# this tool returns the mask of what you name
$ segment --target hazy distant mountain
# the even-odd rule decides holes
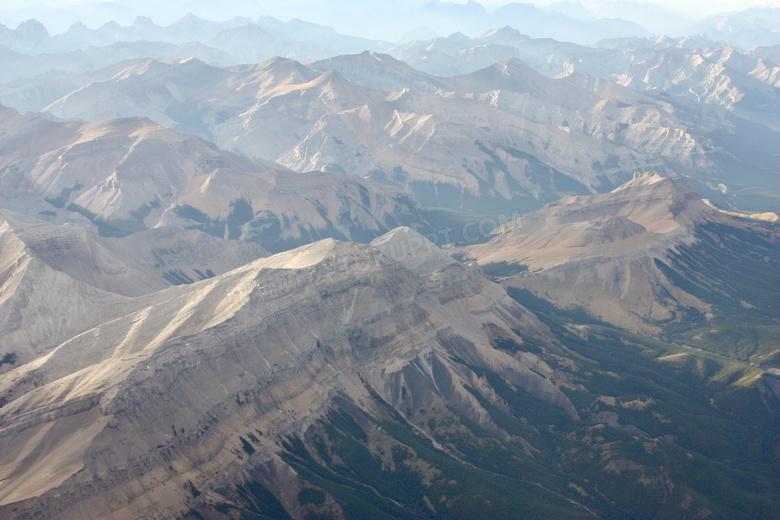
[[[55,122],[31,113],[20,114],[8,108],[2,108],[0,123],[0,149],[7,150],[0,158],[0,181],[4,187],[0,200],[0,206],[58,222],[70,221],[95,224],[103,235],[120,236],[165,224],[201,229],[215,235],[258,242],[270,250],[277,250],[329,236],[367,241],[399,224],[426,225],[424,211],[409,193],[350,176],[292,172],[276,164],[222,151],[205,141],[160,127],[143,118],[121,119],[95,123]]]
[[[321,59],[336,55],[358,53],[368,49],[386,50],[391,44],[378,41],[340,35],[332,29],[294,19],[286,23],[265,15],[254,22],[250,19],[237,17],[225,22],[212,22],[189,14],[169,26],[159,27],[149,18],[139,17],[130,26],[121,26],[115,22],[107,23],[96,29],[89,29],[83,24],[75,24],[63,34],[51,37],[40,22],[31,20],[12,30],[0,25],[0,51],[4,66],[0,74],[0,102],[18,109],[38,111],[69,92],[82,86],[112,76],[116,63],[141,58],[196,58],[207,63],[222,65],[259,62],[275,56],[283,56],[302,61]]]
[[[771,46],[780,44],[780,8],[765,7],[748,9],[741,11],[715,15],[698,22],[691,28],[690,33],[694,34],[705,32],[712,38],[745,48],[750,48],[760,46]]]
[[[331,28],[294,19],[284,23],[270,16],[264,16],[253,22],[251,18],[236,17],[224,22],[215,22],[198,18],[190,13],[168,26],[159,26],[146,16],[138,16],[131,25],[123,26],[113,21],[106,23],[94,30],[81,23],[76,23],[63,33],[52,37],[44,25],[32,18],[12,30],[0,24],[0,45],[21,53],[37,55],[45,53],[56,54],[126,42],[158,42],[178,45],[189,44],[203,44],[227,53],[231,56],[230,61],[219,61],[224,64],[257,62],[278,55],[304,60],[321,59],[333,55],[360,52],[364,50],[385,50],[392,45],[380,41],[341,35]]]
[[[15,51],[30,53],[37,53],[44,52],[49,49],[50,41],[50,36],[45,26],[36,20],[32,19],[19,24],[15,29],[10,29],[0,23],[0,45]]]
[[[455,33],[448,36],[424,41],[414,41],[389,48],[387,52],[394,57],[405,62],[418,69],[434,75],[445,76],[451,76],[468,73],[491,65],[496,62],[519,56],[518,50],[508,45],[498,45],[491,43],[476,43],[461,33]]]
[[[768,47],[758,47],[751,50],[751,55],[769,59],[776,63],[780,61],[780,44]]]
[[[703,36],[676,38],[665,37],[605,39],[589,47],[547,39],[533,39],[509,27],[501,27],[471,40],[462,34],[426,41],[409,43],[391,48],[388,53],[428,73],[449,76],[469,73],[509,57],[518,57],[534,69],[548,76],[557,77],[574,71],[591,76],[609,79],[636,90],[660,91],[723,107],[741,116],[776,129],[780,107],[777,80],[780,69],[775,59],[738,51]]]
[[[394,46],[380,41],[343,36],[331,28],[294,19],[285,23],[266,15],[258,19],[234,18],[226,22],[209,22],[190,14],[168,27],[157,26],[150,19],[140,17],[129,27],[109,22],[95,31],[78,24],[66,33],[51,38],[42,25],[32,20],[13,30],[0,30],[0,40],[16,52],[37,54],[32,58],[9,53],[8,66],[3,74],[8,84],[0,86],[3,102],[24,109],[39,110],[68,91],[63,86],[77,86],[79,81],[85,84],[100,78],[92,75],[99,68],[112,65],[122,58],[153,57],[195,57],[212,64],[254,63],[277,55],[305,61],[361,52],[367,49],[383,50],[421,70],[437,76],[451,76],[473,72],[509,58],[518,57],[540,72],[552,77],[573,71],[614,80],[638,90],[660,89],[669,93],[723,106],[746,118],[776,127],[777,95],[775,91],[778,71],[776,60],[749,55],[702,36],[678,38],[623,38],[601,39],[595,48],[545,38],[534,39],[506,26],[488,31],[473,40],[460,32],[428,41],[416,41]],[[514,13],[529,9],[518,4],[505,7],[503,22],[512,19]],[[98,45],[63,55],[38,54],[56,49],[82,49],[87,45]],[[451,7],[436,5],[428,8],[448,11]],[[160,43],[140,43],[139,39],[160,40]],[[87,74],[84,78],[72,77],[71,73]],[[172,47],[164,42],[173,42],[180,47]],[[119,41],[132,43],[105,45]],[[772,88],[768,89],[759,83],[768,83]]]
[[[550,4],[547,8],[547,10],[557,12],[570,18],[579,20],[590,21],[596,18],[594,12],[585,7],[579,1],[563,0]]]
[[[151,61],[135,64],[106,81],[95,82],[72,93],[47,108],[57,116],[90,120],[145,115],[164,125],[203,136],[223,147],[274,160],[297,171],[319,170],[356,174],[412,190],[424,204],[472,210],[534,208],[563,195],[608,190],[625,181],[634,170],[654,169],[694,177],[699,185],[742,197],[755,195],[739,191],[742,183],[767,189],[764,200],[741,201],[771,210],[774,189],[771,173],[773,131],[720,112],[668,98],[653,98],[609,82],[571,72],[560,79],[548,79],[515,59],[458,78],[436,78],[417,72],[390,57],[365,54],[311,64],[322,72],[290,60],[274,59],[257,65],[226,68],[212,67],[196,60]],[[737,126],[750,142],[735,140],[730,134]],[[738,163],[743,182],[732,173]]]
[[[173,57],[183,59],[194,57],[209,63],[232,63],[235,59],[224,52],[195,43],[176,45],[158,42],[128,42],[114,44],[104,47],[95,47],[63,54],[44,54],[32,56],[0,49],[4,65],[0,73],[0,103],[22,110],[38,111],[70,92],[94,81],[101,81],[111,77],[119,71],[127,67],[130,60]]]
[[[650,34],[637,23],[619,18],[601,18],[593,20],[573,19],[555,12],[545,12],[528,3],[521,3],[513,2],[497,8],[493,14],[492,24],[483,28],[479,33],[501,25],[509,25],[532,37],[547,37],[566,42],[574,42],[582,44],[589,44],[600,39],[598,35],[605,37],[609,35],[636,36],[646,36]]]
[[[546,37],[533,38],[508,25],[503,25],[491,29],[473,38],[457,33],[444,38],[409,42],[392,47],[387,53],[419,69],[433,74],[448,75],[466,74],[511,57],[517,57],[539,72],[551,77],[564,73],[573,64],[578,64],[578,70],[593,76],[608,77],[613,73],[623,71],[630,63],[632,58],[614,49],[602,47],[597,44],[587,46]],[[616,38],[615,41],[646,41],[641,38]]]
[[[664,34],[676,36],[706,32],[711,36],[745,48],[778,43],[776,8],[748,9],[739,13],[726,13],[698,21],[672,8],[662,7],[646,2],[603,2],[588,9],[578,2],[556,2],[542,9],[529,3],[512,3],[501,6],[485,6],[473,1],[466,4],[450,2],[390,2],[366,4],[361,2],[329,1],[315,4],[293,1],[282,4],[258,4],[241,0],[234,0],[216,5],[208,2],[172,1],[163,6],[153,0],[119,4],[114,1],[55,9],[37,5],[5,14],[5,18],[15,25],[32,18],[42,21],[51,34],[70,35],[58,41],[63,44],[78,33],[85,37],[85,27],[110,27],[134,39],[155,35],[162,29],[165,41],[176,43],[187,41],[201,41],[232,25],[244,25],[253,19],[267,32],[263,19],[290,20],[303,19],[320,26],[332,27],[342,35],[403,43],[421,36],[409,37],[418,29],[441,36],[460,31],[473,36],[498,26],[509,24],[534,37],[551,37],[557,40],[588,44],[603,38],[641,36]],[[159,25],[154,28],[138,20],[152,15]],[[211,22],[206,20],[221,20],[237,14],[242,15],[223,22]],[[344,50],[339,53],[358,52],[366,49]],[[73,31],[72,24],[84,24]],[[189,11],[183,20],[181,14]]]
[[[304,65],[314,70],[320,72],[335,70],[350,81],[371,88],[391,92],[400,91],[404,89],[412,89],[425,92],[448,92],[452,87],[448,79],[435,76],[418,70],[412,67],[405,62],[397,60],[389,55],[367,51],[357,55],[350,55],[336,56],[323,60],[308,63]]]
[[[773,60],[742,53],[731,47],[716,46],[712,41],[702,36],[676,39],[667,38],[618,40],[599,42],[598,46],[614,48],[636,58],[622,73],[611,75],[619,83],[639,90],[656,89],[705,103],[719,105],[741,116],[777,129],[780,121],[780,89],[780,66]]]
[[[617,18],[634,22],[639,24],[645,29],[656,35],[663,35],[677,36],[687,34],[697,34],[689,28],[695,19],[671,6],[658,3],[644,1],[622,0],[621,1],[603,2],[594,7],[594,15],[599,18]]]

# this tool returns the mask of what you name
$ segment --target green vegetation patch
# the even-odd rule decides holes
[[[68,201],[72,192],[81,190],[84,187],[77,181],[72,188],[63,188],[59,194],[55,197],[44,197],[44,200],[48,203],[57,208],[63,208]]]
[[[146,229],[142,220],[134,219],[103,219],[90,211],[74,203],[70,203],[66,209],[73,212],[81,214],[91,221],[97,226],[99,234],[106,237],[115,237],[120,238]]]
[[[509,263],[505,261],[490,263],[481,266],[483,271],[487,276],[496,277],[505,277],[512,276],[528,271],[528,265],[517,263]]]

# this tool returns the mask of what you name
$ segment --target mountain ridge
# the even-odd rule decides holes
[[[712,304],[701,299],[701,292],[691,290],[697,284],[684,283],[678,275],[672,276],[667,267],[683,251],[693,255],[700,246],[706,258],[725,252],[725,245],[710,244],[713,225],[728,235],[755,226],[747,221],[734,218],[704,203],[688,183],[681,179],[671,179],[654,172],[636,173],[632,180],[608,193],[589,196],[566,197],[520,219],[486,243],[470,247],[465,254],[484,265],[497,264],[522,265],[528,270],[506,276],[504,286],[528,290],[551,301],[560,308],[582,308],[599,319],[639,333],[657,335],[666,327],[683,319],[692,310],[711,317],[727,311],[716,312]],[[725,281],[713,278],[709,283],[725,285]]]
[[[0,112],[0,146],[10,151],[2,156],[2,181],[7,188],[0,197],[4,207],[59,223],[68,221],[95,224],[104,235],[121,236],[161,225],[200,229],[217,236],[259,241],[268,249],[279,249],[328,236],[368,241],[398,224],[426,225],[425,212],[409,193],[353,177],[316,172],[302,173],[293,172],[275,163],[224,151],[195,137],[160,127],[145,118],[120,119],[89,123],[50,120],[38,115],[3,108]]]
[[[214,278],[142,297],[133,304],[137,310],[101,325],[91,333],[73,337],[40,360],[19,367],[3,376],[2,432],[6,443],[24,442],[18,435],[35,436],[70,423],[69,417],[80,417],[90,425],[79,438],[63,434],[59,441],[81,439],[67,456],[35,454],[38,464],[19,463],[12,463],[6,450],[2,466],[6,471],[0,507],[6,507],[71,482],[70,497],[89,496],[78,490],[81,477],[70,477],[70,472],[120,471],[123,458],[140,469],[138,456],[173,437],[162,430],[137,432],[144,437],[104,455],[106,442],[128,427],[135,430],[136,413],[150,414],[164,401],[150,401],[137,392],[153,396],[188,372],[212,364],[207,360],[240,354],[241,362],[230,369],[239,397],[229,391],[223,399],[238,414],[242,398],[265,401],[261,430],[280,433],[260,437],[264,459],[280,449],[271,440],[317,410],[335,394],[325,387],[337,383],[355,403],[368,397],[364,383],[393,403],[400,399],[399,381],[384,372],[412,377],[419,362],[438,367],[454,366],[435,341],[461,337],[460,354],[475,363],[487,363],[529,389],[576,415],[570,402],[546,376],[537,375],[546,365],[531,354],[521,359],[534,364],[533,371],[514,358],[489,347],[475,333],[482,333],[481,319],[523,327],[531,338],[544,333],[545,327],[474,270],[455,264],[441,268],[421,292],[415,275],[372,247],[327,240],[257,261]],[[224,426],[199,426],[192,407],[205,410],[214,407],[199,399],[187,398],[190,420],[179,410],[172,419],[176,438],[205,441],[236,420],[225,418]],[[233,458],[224,447],[198,456],[201,477],[184,477],[211,480],[209,473]],[[288,335],[294,322],[282,317],[280,304],[308,323],[305,334],[299,323],[296,335],[310,340],[297,345]],[[60,501],[56,509],[66,516],[83,514],[85,506]],[[48,466],[52,479],[32,493],[40,463]],[[383,338],[375,348],[344,328],[379,335]],[[108,513],[106,498],[89,501],[93,516]],[[354,305],[354,290],[376,295],[361,306]],[[292,284],[289,292],[267,292],[267,287],[279,281]],[[411,331],[425,339],[412,348],[402,339]],[[449,313],[462,314],[461,306],[467,300],[472,309],[456,324]],[[317,291],[326,307],[315,311],[309,298]],[[342,356],[354,356],[364,376],[355,379],[355,369]],[[247,367],[265,375],[240,383]],[[35,498],[34,508],[53,507],[53,499]],[[431,297],[430,291],[438,292],[450,284],[448,300]],[[127,509],[139,513],[158,501],[151,490],[148,505]],[[417,392],[415,399],[437,399],[441,390],[431,386],[431,398]],[[278,378],[295,374],[300,362],[310,365],[288,382]],[[448,386],[469,374],[457,367]],[[37,374],[38,389],[29,389],[22,383]],[[277,400],[295,408],[295,414],[277,410]],[[213,344],[215,337],[231,338],[227,345],[218,347]],[[338,313],[329,318],[328,299],[337,304]],[[474,402],[469,392],[457,390],[464,402]],[[261,350],[248,346],[257,341],[268,346]],[[295,279],[284,282],[282,271],[288,271]],[[444,381],[440,368],[434,368],[436,380]],[[385,335],[393,329],[402,335],[395,339]],[[298,377],[306,377],[309,383],[296,387]],[[181,507],[182,496],[166,507]],[[269,403],[262,394],[279,393]],[[333,321],[331,325],[318,326],[317,320]],[[379,284],[377,277],[390,277],[385,284]],[[210,318],[202,320],[194,318],[205,312]],[[270,384],[271,388],[257,395],[256,391]],[[182,388],[170,395],[187,395]],[[282,343],[271,347],[269,338]],[[110,486],[102,497],[111,496]],[[199,394],[205,392],[201,379]]]

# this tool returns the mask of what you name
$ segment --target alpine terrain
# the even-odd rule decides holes
[[[780,123],[780,9],[714,3],[558,2],[543,6],[504,2],[267,2],[111,1],[88,4],[47,0],[28,6],[0,5],[0,477],[0,520],[472,520],[476,519],[769,520],[780,518]]]

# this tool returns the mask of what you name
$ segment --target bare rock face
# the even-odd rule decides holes
[[[385,187],[356,177],[321,173],[296,173],[274,163],[223,151],[200,139],[160,127],[147,119],[135,118],[89,123],[52,121],[39,115],[17,112],[4,106],[0,111],[0,150],[5,150],[0,161],[0,206],[55,222],[94,223],[104,236],[123,236],[146,229],[166,225],[205,231],[221,238],[237,238],[259,242],[276,251],[327,237],[368,241],[399,225],[425,225],[424,210],[409,193],[396,188]]]
[[[577,417],[577,412],[561,389],[556,371],[531,352],[513,354],[494,348],[491,340],[500,333],[520,345],[526,341],[549,342],[547,328],[474,267],[463,266],[432,246],[417,250],[421,236],[409,229],[400,229],[371,246],[325,240],[253,262],[212,278],[129,299],[120,310],[90,329],[62,341],[46,355],[0,375],[0,515],[20,519],[40,512],[58,518],[181,516],[191,507],[191,487],[204,491],[200,501],[212,499],[212,490],[234,481],[259,465],[275,468],[277,487],[292,475],[279,458],[281,440],[304,433],[335,401],[354,407],[368,406],[378,398],[412,417],[431,406],[453,406],[479,421],[487,421],[487,414],[468,387],[482,385],[471,367],[483,367],[503,375],[508,381]],[[383,245],[413,244],[414,252],[395,260]],[[251,450],[241,445],[251,433]]]
[[[522,218],[510,225],[510,229],[484,244],[473,247],[467,254],[484,265],[503,262],[526,265],[529,272],[508,278],[503,282],[509,286],[528,289],[537,294],[544,294],[561,307],[581,306],[601,319],[633,329],[650,333],[657,329],[650,323],[673,319],[676,311],[691,307],[707,312],[709,306],[669,282],[655,260],[664,260],[679,247],[697,243],[696,230],[698,225],[727,220],[726,216],[703,202],[686,181],[662,176],[654,172],[636,173],[633,179],[609,193],[591,196],[566,197]]]

